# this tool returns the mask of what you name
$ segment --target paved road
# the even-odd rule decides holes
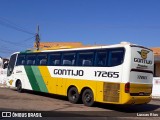
[[[148,114],[153,113],[153,115],[157,115],[157,113],[159,117],[155,117],[155,119],[156,119],[160,118],[160,100],[152,100],[149,104],[141,105],[134,105],[128,106],[116,105],[104,104],[96,103],[94,107],[87,107],[80,103],[81,104],[73,104],[68,101],[66,97],[59,96],[48,94],[40,93],[36,92],[26,91],[23,93],[19,93],[15,90],[7,88],[0,88],[0,111],[50,111],[46,113],[43,113],[43,116],[51,116],[49,117],[56,116],[58,117],[63,116],[75,116],[73,117],[79,116],[83,117],[90,116],[94,117],[98,116],[110,116],[115,117],[119,116],[124,117],[123,119],[128,119],[127,117],[132,117],[133,119],[137,119],[142,118],[140,119],[144,119],[147,117],[137,117],[138,114],[144,114],[142,113]]]

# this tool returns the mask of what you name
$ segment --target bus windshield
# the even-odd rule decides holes
[[[10,58],[7,71],[7,76],[10,76],[12,73],[14,69],[15,62],[16,60],[17,54],[13,54]]]

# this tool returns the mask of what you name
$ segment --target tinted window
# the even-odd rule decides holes
[[[43,54],[39,54],[41,55],[37,55],[37,65],[46,65],[47,63],[47,55]]]
[[[94,52],[80,52],[78,56],[78,66],[92,66],[94,62],[93,63],[94,57]]]
[[[106,66],[107,57],[107,53],[105,49],[104,51],[98,51],[96,57],[96,61],[95,66]]]
[[[62,65],[67,66],[71,66],[75,65],[75,60],[76,54],[74,53],[64,53],[63,56]]]
[[[19,54],[18,56],[17,65],[25,65],[25,55],[21,55]]]
[[[114,50],[109,50],[109,54],[108,65],[109,67],[114,66],[115,66],[119,65],[123,63],[124,55],[124,49],[112,49]]]
[[[53,54],[49,54],[49,65],[60,65],[61,63],[61,54],[57,54],[59,53],[55,54],[57,53]]]
[[[8,69],[7,70],[7,76],[10,76],[12,73],[14,69],[15,62],[16,60],[17,54],[13,54],[15,55],[12,55],[9,61]]]
[[[27,57],[26,61],[26,65],[35,65],[36,63],[36,55],[27,55],[26,59]]]

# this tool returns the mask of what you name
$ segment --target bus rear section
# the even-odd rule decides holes
[[[127,78],[125,79],[124,80],[124,87],[123,85],[124,91],[123,91],[124,93],[122,99],[122,103],[127,104],[142,104],[150,102],[151,99],[152,87],[153,74],[154,56],[152,50],[149,49],[144,47],[139,46],[131,45],[130,49],[130,53],[131,53],[128,58],[128,61],[132,61],[126,66],[130,66],[129,69],[129,73],[123,78]]]

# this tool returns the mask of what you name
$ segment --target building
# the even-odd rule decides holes
[[[154,98],[160,98],[160,48],[150,48],[153,50],[154,54],[154,76],[153,81],[152,96]]]
[[[47,49],[59,47],[66,47],[64,46],[69,47],[69,46],[76,47],[83,47],[84,45],[80,42],[40,42],[39,48],[42,49],[42,48],[45,49],[46,48]],[[34,43],[34,48],[36,48],[36,43]]]
[[[0,86],[5,86],[6,84],[6,79],[5,79],[7,75],[7,70],[8,62],[9,60],[5,58],[0,57]]]
[[[160,77],[160,48],[150,48],[153,50],[154,54],[154,77]]]

